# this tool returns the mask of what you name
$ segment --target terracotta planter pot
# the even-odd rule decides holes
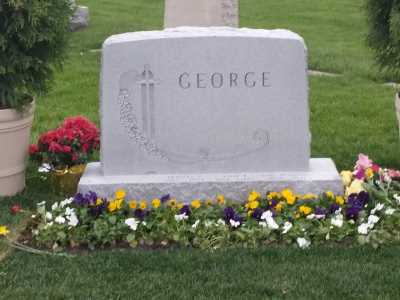
[[[396,113],[399,125],[399,137],[400,135],[400,92],[397,92],[395,97],[395,101]]]
[[[0,109],[0,196],[11,196],[23,190],[25,186],[25,170],[30,139],[30,133],[33,121],[34,103],[32,103],[29,108],[22,112],[18,112],[13,109]]]

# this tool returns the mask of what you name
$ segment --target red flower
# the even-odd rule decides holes
[[[49,147],[49,151],[51,152],[58,153],[63,152],[63,149],[61,145],[55,142],[51,142],[50,146]]]
[[[63,146],[63,152],[66,153],[71,153],[72,149],[70,146]]]
[[[33,155],[39,152],[39,148],[37,144],[31,144],[29,147],[29,154],[32,155]]]
[[[22,209],[20,205],[19,204],[15,204],[11,206],[10,209],[10,213],[14,215],[15,215],[21,211]]]
[[[371,166],[373,172],[375,173],[379,172],[380,168],[380,166],[376,164],[373,164],[372,167]]]

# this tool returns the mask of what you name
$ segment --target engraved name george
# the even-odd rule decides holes
[[[216,72],[214,73],[193,73],[185,72],[180,74],[178,78],[178,83],[181,89],[200,88],[219,88],[228,87],[226,88],[243,87],[251,88],[258,87],[271,87],[270,76],[270,72],[266,72],[258,73],[254,72],[236,73],[233,72],[224,74]]]

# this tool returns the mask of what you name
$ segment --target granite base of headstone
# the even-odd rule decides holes
[[[298,34],[285,30],[263,30],[216,27],[204,28],[184,27],[159,31],[136,32],[112,36],[105,41],[102,51],[101,94],[101,162],[89,164],[79,184],[80,192],[95,191],[101,196],[110,196],[117,188],[124,188],[130,197],[138,199],[158,197],[167,194],[182,200],[213,197],[221,193],[234,200],[241,200],[253,189],[264,191],[291,188],[298,193],[320,193],[327,190],[342,194],[343,188],[340,177],[332,160],[327,158],[310,159],[310,145],[307,64],[307,53],[304,41]]]

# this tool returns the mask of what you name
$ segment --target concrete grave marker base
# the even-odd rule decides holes
[[[96,191],[100,197],[111,197],[118,188],[126,189],[128,198],[140,199],[144,198],[148,200],[169,194],[173,197],[183,201],[190,201],[197,198],[203,199],[212,198],[219,194],[225,195],[228,199],[237,200],[245,200],[249,192],[256,190],[263,193],[270,191],[278,191],[289,187],[299,194],[312,193],[319,194],[325,191],[330,190],[338,194],[343,194],[343,187],[341,179],[332,160],[327,158],[310,159],[310,171],[284,172],[242,173],[186,174],[129,175],[121,176],[103,176],[100,163],[92,163],[88,165],[86,171],[79,184],[79,191],[83,193],[90,191]]]

